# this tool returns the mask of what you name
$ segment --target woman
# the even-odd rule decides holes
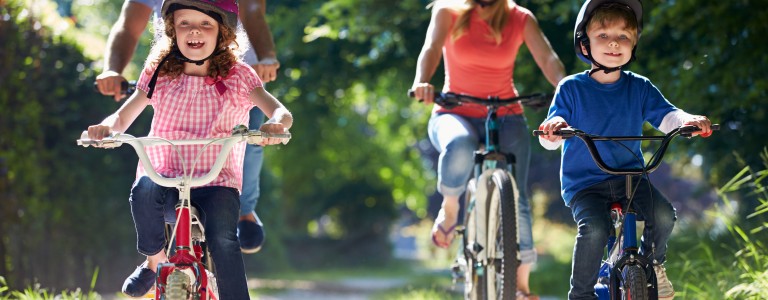
[[[442,91],[469,95],[484,98],[490,96],[510,98],[518,95],[513,79],[514,63],[520,46],[525,42],[537,64],[553,87],[564,77],[564,67],[539,27],[536,19],[530,11],[510,1],[498,0],[439,0],[433,3],[432,15],[425,42],[418,59],[415,78],[412,88],[416,98],[430,105],[434,99],[434,86],[429,83],[444,54],[445,72],[445,84]],[[459,196],[463,193],[473,167],[472,154],[484,134],[483,129],[487,109],[482,105],[465,104],[450,110],[435,105],[429,123],[429,136],[432,143],[440,152],[438,167],[438,190],[443,196],[442,205],[432,230],[432,241],[439,247],[448,248],[454,237],[459,207]],[[501,150],[515,154],[517,159],[515,177],[520,194],[518,212],[521,259],[522,263],[517,271],[518,299],[539,299],[530,295],[528,280],[531,266],[536,260],[531,228],[530,207],[526,193],[528,168],[530,159],[530,141],[522,107],[518,102],[511,104],[498,110],[501,126]]]

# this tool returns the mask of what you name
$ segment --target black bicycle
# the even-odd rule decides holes
[[[452,93],[435,93],[435,102],[445,108],[451,109],[464,103],[475,103],[485,106],[488,110],[485,124],[486,138],[480,149],[474,152],[474,175],[468,184],[465,195],[465,210],[462,225],[456,227],[456,232],[461,235],[462,246],[452,267],[454,280],[464,277],[465,289],[465,299],[509,299],[515,297],[517,285],[516,273],[520,263],[517,215],[517,207],[519,194],[514,178],[514,170],[515,158],[514,154],[501,152],[499,144],[499,121],[497,115],[498,108],[518,103],[535,108],[548,107],[553,95],[541,93],[505,99],[496,97],[482,98]],[[409,90],[409,96],[413,98],[413,92]]]
[[[590,134],[574,128],[565,128],[555,131],[552,135],[560,136],[564,138],[577,137],[584,142],[592,158],[600,169],[606,173],[614,175],[623,175],[626,179],[625,195],[627,200],[623,208],[619,203],[613,203],[610,208],[610,213],[613,225],[607,245],[606,256],[601,267],[598,281],[595,288],[600,300],[623,299],[644,300],[649,299],[653,300],[658,299],[657,281],[652,262],[644,256],[639,254],[636,223],[637,219],[637,214],[631,206],[634,193],[633,188],[633,178],[639,176],[647,176],[658,168],[670,142],[677,136],[690,137],[701,128],[694,126],[682,126],[671,131],[665,135],[651,136],[601,136]],[[648,163],[644,163],[642,168],[614,168],[606,164],[602,158],[595,144],[596,141],[608,141],[620,143],[622,141],[662,141]],[[542,130],[533,130],[535,136],[544,135]],[[719,125],[713,124],[711,130],[719,130]]]

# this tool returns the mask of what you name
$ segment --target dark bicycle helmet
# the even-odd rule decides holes
[[[640,0],[587,0],[582,6],[576,20],[574,30],[574,48],[577,55],[581,60],[588,64],[595,63],[599,68],[592,71],[603,70],[608,73],[621,69],[622,66],[614,68],[607,68],[594,61],[591,57],[591,52],[589,44],[589,40],[586,32],[588,23],[595,10],[602,5],[609,3],[616,3],[623,4],[630,8],[634,14],[637,20],[637,35],[639,40],[643,27],[643,17],[642,4]],[[582,42],[587,50],[587,57],[582,53],[581,48]],[[635,60],[635,46],[632,51],[632,56],[630,62]]]

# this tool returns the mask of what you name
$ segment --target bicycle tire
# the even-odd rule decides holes
[[[622,288],[622,300],[648,300],[648,293],[645,270],[638,265],[626,265],[622,271],[622,280],[621,284]]]
[[[477,219],[476,208],[469,207],[476,194],[476,180],[472,179],[468,184],[465,193],[465,197],[464,234],[462,239],[464,248],[463,250],[464,256],[464,298],[470,300],[479,300],[486,299],[485,294],[486,283],[484,274],[479,274],[477,266],[479,263],[475,257],[467,248],[471,242],[475,241],[477,234]]]
[[[189,299],[189,292],[190,280],[188,276],[183,272],[177,269],[167,276],[167,284],[165,290],[164,297],[163,298],[167,300],[185,300]]]
[[[500,169],[493,172],[489,188],[488,226],[486,230],[488,239],[487,243],[488,259],[487,270],[486,274],[488,295],[494,296],[487,299],[506,299],[514,297],[517,285],[516,273],[520,263],[518,256],[517,213],[517,200],[518,194],[512,177],[507,171]]]

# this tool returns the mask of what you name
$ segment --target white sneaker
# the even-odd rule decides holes
[[[674,298],[675,293],[673,287],[666,274],[665,269],[663,265],[654,265],[654,270],[657,278],[658,294],[658,299],[668,300]]]

